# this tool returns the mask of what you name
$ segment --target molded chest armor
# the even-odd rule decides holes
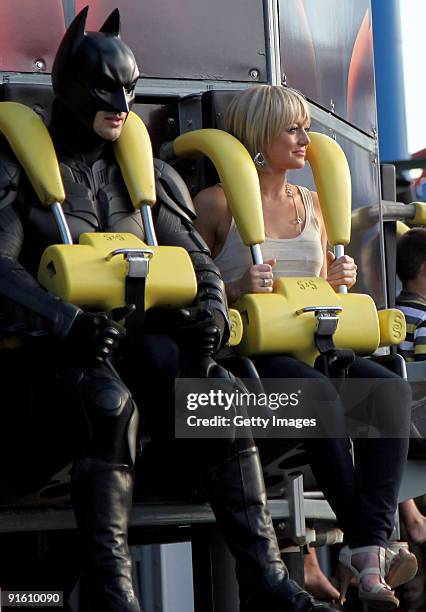
[[[77,243],[80,234],[86,232],[130,232],[143,239],[144,235],[141,216],[139,211],[135,211],[129,197],[119,168],[116,164],[101,158],[90,167],[83,162],[72,160],[60,163],[60,167],[66,195],[66,199],[63,205],[63,209],[72,235],[73,241]],[[27,224],[33,236],[39,244],[39,248],[43,250],[47,245],[59,243],[60,241],[52,213],[41,205],[33,194],[30,205],[25,202]]]

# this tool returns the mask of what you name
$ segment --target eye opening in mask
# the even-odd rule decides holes
[[[124,88],[126,95],[130,96],[134,94],[135,89],[137,82],[137,80],[132,83],[128,85],[125,85]]]
[[[107,96],[119,90],[124,89],[125,95],[128,97],[133,97],[135,89],[137,83],[137,79],[131,83],[124,85],[120,84],[107,77],[103,77],[99,82],[94,84],[93,90],[97,95],[102,96]]]

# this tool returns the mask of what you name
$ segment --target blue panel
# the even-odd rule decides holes
[[[408,158],[405,112],[405,103],[403,82],[401,30],[399,14],[399,0],[372,0],[373,31],[374,43],[379,143],[381,161],[390,161]]]

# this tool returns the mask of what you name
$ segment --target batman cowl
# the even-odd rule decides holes
[[[52,73],[52,84],[56,97],[87,127],[92,128],[95,115],[99,111],[129,112],[135,98],[135,86],[139,76],[139,72],[133,52],[120,38],[120,17],[119,10],[115,9],[98,32],[85,32],[85,26],[89,7],[85,7],[74,19],[63,38],[55,58]]]

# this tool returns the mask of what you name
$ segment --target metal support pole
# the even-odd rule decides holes
[[[153,222],[152,215],[151,207],[145,204],[141,206],[141,212],[143,225],[144,229],[145,237],[147,244],[153,246],[158,246],[158,243]]]
[[[306,528],[304,503],[303,480],[303,476],[301,472],[292,472],[288,474],[286,488],[290,512],[289,521],[289,535],[293,541],[299,545],[304,545],[306,541]]]
[[[408,155],[406,128],[405,122],[406,118],[402,56],[402,45],[399,0],[371,0],[375,63],[375,71],[377,98],[379,149],[381,160],[389,161],[399,159],[406,159]]]
[[[275,85],[281,85],[282,81],[279,36],[279,21],[278,0],[264,0],[263,4],[264,12],[266,51],[267,73],[268,83]]]
[[[250,247],[252,259],[254,264],[263,264],[263,257],[259,243],[255,245],[251,245]]]
[[[60,234],[61,240],[63,244],[73,244],[73,242],[66,218],[61,205],[58,201],[52,204],[52,212]]]
[[[344,250],[344,246],[340,244],[334,246],[334,253],[337,259],[341,257],[345,254]],[[347,289],[346,285],[340,285],[338,288],[338,293],[345,294],[347,293]]]

